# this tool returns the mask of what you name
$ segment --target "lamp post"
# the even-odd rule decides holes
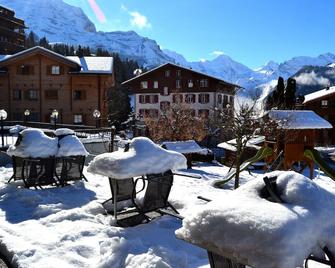
[[[59,113],[58,112],[56,109],[54,109],[51,114],[51,118],[53,119],[54,123],[54,129],[56,129],[56,126]]]
[[[100,111],[96,109],[93,111],[93,117],[95,118],[96,122],[96,128],[98,128],[99,123],[99,119],[101,115]]]
[[[29,115],[30,115],[30,110],[28,109],[27,108],[24,112],[24,122],[27,123]]]
[[[1,130],[2,146],[3,148],[4,146],[4,130],[3,121],[7,119],[7,112],[3,109],[1,109],[0,112],[0,116]]]
[[[114,146],[113,148],[114,142],[115,131],[116,129],[114,125],[112,125],[111,128],[111,133],[110,142],[110,146],[109,151],[112,152],[113,152]]]

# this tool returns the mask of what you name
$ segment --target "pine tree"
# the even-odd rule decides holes
[[[287,85],[285,91],[285,96],[284,101],[285,105],[285,109],[293,109],[295,108],[295,104],[296,96],[295,98],[296,90],[296,80],[292,78],[289,78],[287,81]]]

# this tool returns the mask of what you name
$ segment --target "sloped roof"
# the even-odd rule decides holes
[[[48,55],[52,57],[54,57],[70,65],[79,67],[80,65],[76,62],[64,56],[52,51],[45,48],[39,46],[35,46],[35,47],[30,48],[17,53],[12,55],[6,55],[1,59],[0,60],[0,66],[4,64],[13,60],[24,58],[26,56],[32,54],[41,54]]]
[[[316,100],[329,95],[334,94],[335,94],[335,86],[327,88],[305,95],[305,98],[303,104]]]
[[[251,139],[247,141],[246,146],[246,147],[251,148],[258,150],[260,149],[265,140],[265,136],[260,136],[256,135],[251,138]],[[232,151],[236,151],[236,139],[234,139],[218,144],[217,147],[227,150]],[[244,140],[246,139],[244,138],[243,138]]]
[[[81,69],[80,73],[106,73],[111,74],[113,71],[113,57],[99,57],[87,56],[80,58],[76,56],[68,56],[65,58],[67,58],[81,65]]]
[[[189,140],[187,141],[167,142],[163,142],[161,145],[162,147],[167,149],[168,150],[175,151],[183,154],[196,153],[207,155],[208,153],[208,149],[201,148],[194,140]]]
[[[228,85],[236,87],[241,88],[240,86],[227,82],[219,78],[203,73],[196,71],[192,69],[181,66],[170,62],[168,62],[166,63],[161,65],[148,71],[143,73],[128,80],[123,82],[122,85],[127,84],[127,83],[142,77],[148,74],[165,66],[170,65],[178,68],[196,73],[207,77],[210,78],[217,80],[222,83]]]
[[[269,118],[275,120],[280,128],[285,129],[329,129],[333,127],[329,122],[318,115],[314,111],[306,110],[272,110],[268,112]]]

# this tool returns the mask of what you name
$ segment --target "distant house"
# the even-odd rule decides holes
[[[8,55],[0,56],[0,107],[8,112],[9,120],[22,120],[24,112],[27,108],[31,112],[28,120],[33,121],[50,122],[50,115],[53,109],[57,109],[59,113],[58,123],[95,125],[95,118],[91,115],[96,108],[101,112],[101,118],[102,124],[106,124],[108,110],[107,95],[110,88],[114,86],[113,57],[66,57],[41,47],[34,47],[12,55]]]
[[[335,86],[333,87],[328,87],[310,94],[306,95],[302,104],[302,108],[308,110],[312,110],[332,124],[333,128],[331,129],[326,129],[319,133],[317,141],[321,144],[335,144]]]
[[[216,107],[220,109],[228,107],[233,110],[234,104],[234,96],[238,86],[217,78],[171,63],[167,63],[137,76],[124,82],[123,85],[133,91],[135,95],[135,113],[144,117],[148,117],[159,118],[163,111],[174,103],[182,103],[188,106],[194,116],[199,116],[208,117],[211,111]]]
[[[18,52],[24,50],[25,46],[25,34],[24,29],[26,28],[23,20],[19,19],[15,17],[15,12],[0,5],[0,26],[1,24],[0,31],[0,54],[13,54]]]

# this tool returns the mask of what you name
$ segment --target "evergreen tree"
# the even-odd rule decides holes
[[[292,78],[289,78],[287,81],[287,85],[285,91],[285,96],[284,101],[285,105],[285,109],[293,109],[295,108],[295,104],[296,96],[295,98],[296,90],[296,80]]]
[[[278,80],[276,91],[276,95],[275,99],[278,109],[284,108],[283,107],[285,90],[285,85],[283,77],[279,77]]]
[[[30,48],[38,45],[38,38],[34,32],[32,31],[30,31],[30,32],[26,38],[25,43],[27,48]]]

